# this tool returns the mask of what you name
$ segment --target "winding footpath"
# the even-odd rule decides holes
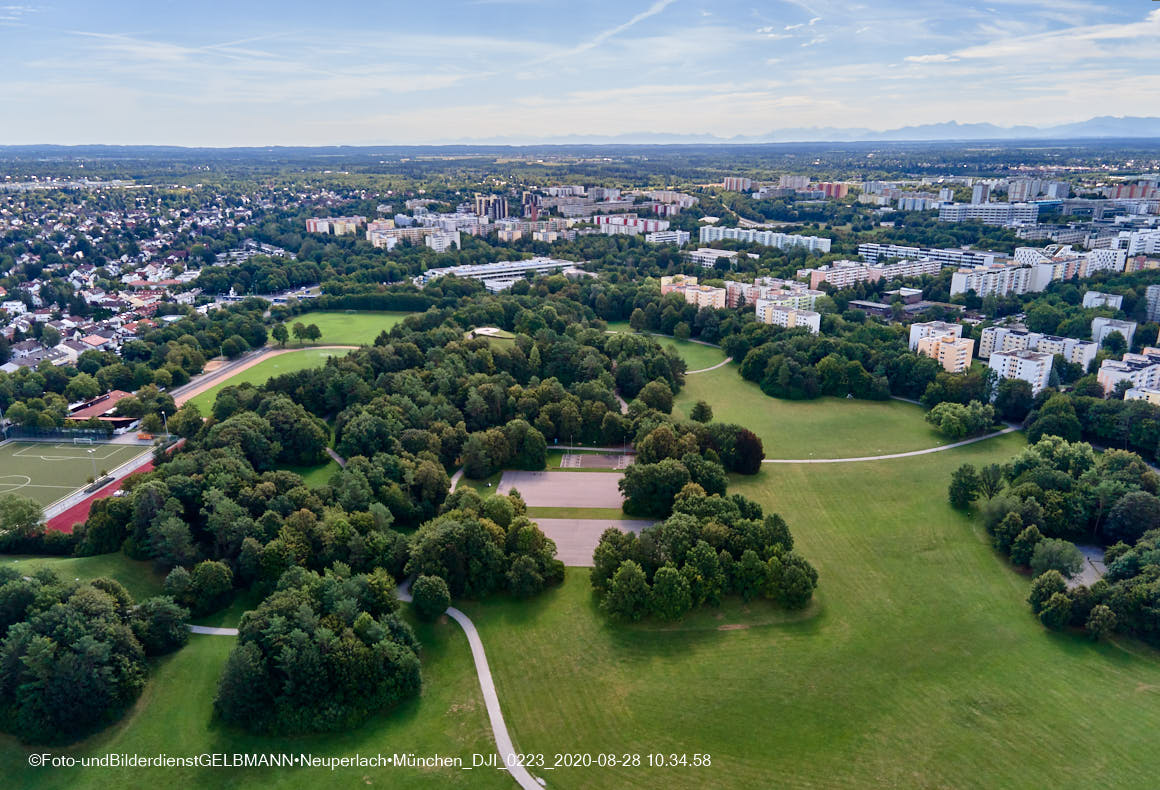
[[[474,624],[463,612],[450,606],[445,613],[459,624],[468,639],[501,764],[523,790],[539,790],[543,787],[519,761],[519,756],[506,726],[493,679],[482,641]],[[195,634],[219,636],[238,636],[238,628],[189,625],[189,631]],[[400,601],[411,603],[410,579],[397,586],[397,595]]]
[[[1020,430],[1018,426],[1010,426],[1002,430],[953,443],[927,449],[875,456],[859,457],[812,459],[763,459],[762,464],[819,464],[873,461],[919,456],[948,450],[987,440]]]
[[[709,372],[720,368],[728,364],[733,361],[733,357],[728,357],[723,361],[710,367],[691,371],[686,371],[685,375],[691,375]]]
[[[471,650],[501,763],[523,790],[539,790],[542,786],[518,760],[518,755],[506,726],[483,645],[476,628],[470,619],[461,611],[453,607],[448,607],[446,614],[458,623],[466,634]],[[398,598],[409,603],[412,599],[409,588],[411,582],[407,581],[398,587]]]

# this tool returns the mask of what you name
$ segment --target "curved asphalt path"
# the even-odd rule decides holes
[[[1021,428],[1014,426],[1010,426],[1005,429],[980,436],[937,447],[900,453],[863,457],[834,458],[818,459],[762,459],[763,464],[820,464],[874,461],[919,456],[944,451],[990,439],[1019,430]]]
[[[541,790],[542,785],[536,781],[522,764],[517,764],[518,755],[506,726],[484,648],[477,630],[472,621],[462,611],[450,606],[445,612],[460,625],[468,639],[498,752],[501,761],[518,785],[524,790]],[[222,636],[238,636],[238,628],[228,628],[190,625],[189,630],[195,634]],[[410,579],[399,585],[397,592],[399,600],[411,603]]]
[[[472,621],[461,611],[453,607],[448,607],[446,613],[462,627],[468,639],[500,759],[513,778],[523,790],[541,790],[542,785],[537,782],[522,764],[517,763],[518,755],[506,726],[482,642]],[[407,602],[412,601],[409,580],[399,586],[397,593],[400,600]]]
[[[686,371],[685,375],[699,374],[709,372],[720,368],[728,364],[733,361],[733,357],[727,357],[725,360],[717,364],[707,368],[689,371]]]

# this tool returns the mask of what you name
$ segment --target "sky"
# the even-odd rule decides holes
[[[327,2],[62,0],[5,5],[0,0],[0,144],[150,144],[206,146],[431,144],[464,141],[530,142],[569,135],[711,134],[722,137],[763,135],[779,129],[822,126],[882,129],[943,122],[1049,125],[1104,115],[1160,116],[1160,3],[1155,0],[990,0],[879,0],[865,3],[824,0],[462,0]]]

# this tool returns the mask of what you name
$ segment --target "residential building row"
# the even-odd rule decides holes
[[[993,353],[1002,353],[1021,350],[1029,350],[1063,356],[1070,363],[1081,365],[1085,371],[1095,358],[1100,344],[1095,342],[1028,331],[1024,328],[996,326],[984,328],[980,334],[979,350],[978,354],[981,359],[989,359]]]
[[[936,260],[919,260],[904,260],[893,264],[875,265],[862,262],[846,260],[836,261],[813,269],[799,269],[795,275],[799,278],[809,278],[809,288],[817,289],[822,283],[828,283],[835,289],[847,288],[859,282],[876,282],[883,279],[890,281],[895,279],[916,277],[937,274],[944,264]]]
[[[831,240],[823,237],[781,233],[768,230],[720,227],[706,224],[699,229],[699,243],[704,244],[725,240],[731,240],[768,246],[783,250],[798,247],[803,247],[812,252],[825,253],[830,252]]]

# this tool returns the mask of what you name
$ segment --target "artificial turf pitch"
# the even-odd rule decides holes
[[[150,451],[150,447],[133,444],[114,444],[74,445],[71,440],[56,442],[12,441],[0,445],[0,494],[14,493],[33,499],[44,507],[82,488],[93,477],[111,471],[130,460]]]

